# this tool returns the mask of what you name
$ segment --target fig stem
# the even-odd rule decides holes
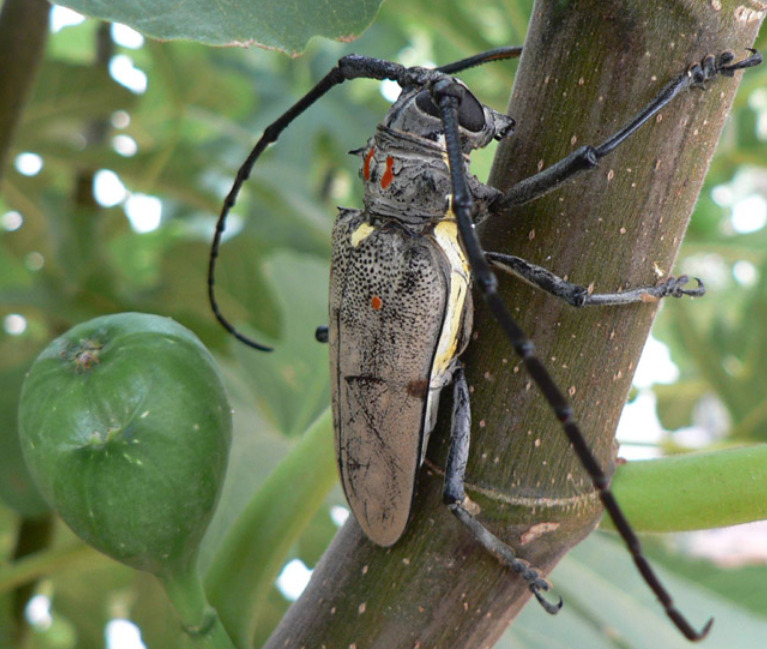
[[[195,562],[189,568],[162,575],[158,575],[169,599],[179,615],[182,624],[182,628],[188,639],[187,646],[197,649],[235,649],[235,645],[227,633],[217,612],[208,602],[203,589],[201,578]]]

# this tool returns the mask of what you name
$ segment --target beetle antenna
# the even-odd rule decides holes
[[[510,47],[503,47],[494,49],[441,66],[436,68],[436,70],[445,74],[452,75],[470,68],[485,64],[486,63],[499,60],[506,60],[520,57],[524,48],[520,46],[514,46]]]
[[[240,332],[221,312],[215,294],[215,269],[227,218],[231,210],[235,205],[242,186],[249,177],[256,162],[269,145],[275,142],[288,125],[331,89],[348,79],[339,67],[335,67],[304,96],[279,118],[267,127],[245,161],[238,170],[232,186],[224,201],[216,225],[209,256],[208,275],[207,279],[209,303],[216,318],[222,326],[238,340],[255,349],[262,351],[273,351],[271,347],[262,344]]]

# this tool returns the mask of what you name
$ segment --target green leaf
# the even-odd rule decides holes
[[[81,538],[104,553],[135,568],[176,579],[185,578],[196,563],[197,547],[215,508],[225,473],[231,436],[231,412],[216,363],[194,334],[168,318],[125,312],[84,322],[56,339],[37,358],[25,380],[19,407],[19,428],[24,457],[45,499]]]
[[[319,344],[314,337],[316,327],[327,323],[327,287],[329,270],[327,264],[305,256],[281,252],[271,257],[265,267],[265,274],[273,281],[284,322],[284,330],[278,341],[255,334],[256,338],[276,348],[270,355],[251,352],[238,355],[238,359],[249,381],[254,387],[254,397],[261,409],[281,432],[288,436],[298,436],[325,409],[329,401],[328,346]],[[254,299],[242,305],[254,314],[266,308],[262,301]]]
[[[630,462],[621,466],[616,474],[613,487],[615,494],[635,529],[643,531],[681,531],[712,528],[760,520],[767,517],[767,505],[763,497],[767,481],[767,444],[705,453],[692,453],[653,460]]]
[[[747,610],[763,617],[767,616],[767,612],[764,606],[764,586],[767,582],[767,566],[759,563],[724,570],[717,568],[707,561],[683,559],[676,555],[671,555],[674,562],[674,569],[676,573],[682,574]],[[658,557],[662,562],[666,557]]]
[[[122,0],[68,0],[58,3],[93,17],[126,24],[151,37],[166,40],[193,40],[212,45],[243,46],[254,45],[296,54],[303,50],[310,38],[317,35],[339,40],[348,41],[356,39],[373,20],[381,3],[379,0],[340,0],[284,2],[280,0],[252,0],[245,2],[234,0],[221,0],[214,2],[195,0],[180,3],[176,0],[157,0],[151,3],[126,2]]]
[[[109,76],[108,70],[89,65],[60,61],[48,61],[40,68],[40,75],[29,106],[24,116],[20,138],[34,145],[38,141],[53,140],[67,144],[76,151],[82,149],[82,143],[76,139],[76,135],[90,119],[107,119],[114,110],[130,110],[136,103],[136,96]]]

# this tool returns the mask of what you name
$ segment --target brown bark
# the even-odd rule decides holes
[[[4,0],[0,14],[0,181],[1,181],[18,122],[36,77],[35,73],[41,61],[47,39],[50,5],[47,0]]]
[[[504,188],[559,159],[582,144],[598,144],[616,131],[668,81],[707,54],[733,48],[739,58],[747,56],[762,18],[755,3],[739,9],[735,2],[589,0],[537,1],[509,109],[518,122],[517,132],[499,151],[491,183]],[[441,505],[441,474],[448,436],[450,399],[446,397],[425,470],[421,476],[411,524],[403,539],[391,549],[378,548],[364,538],[353,520],[341,530],[316,570],[307,590],[286,616],[266,646],[270,648],[385,649],[491,647],[530,596],[525,584],[498,565]],[[738,83],[740,72],[735,79],[717,78],[704,90],[685,93],[589,174],[585,174],[543,199],[486,223],[481,232],[486,249],[514,253],[601,293],[655,282],[657,268],[670,271]],[[473,392],[474,438],[468,472],[468,493],[482,508],[480,520],[545,572],[596,526],[602,508],[554,418],[478,297],[474,340],[464,358]],[[515,280],[501,278],[502,293],[561,387],[570,394],[580,425],[601,463],[611,469],[615,452],[614,431],[642,348],[658,305],[576,310]]]

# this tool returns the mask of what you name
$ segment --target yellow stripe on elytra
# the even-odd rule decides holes
[[[353,231],[350,237],[351,246],[356,248],[361,243],[375,231],[375,227],[367,223],[363,223],[357,227],[357,229]]]
[[[466,299],[468,294],[469,286],[469,266],[459,240],[458,228],[454,219],[448,218],[438,223],[434,230],[434,236],[438,244],[447,257],[451,267],[450,282],[450,291],[446,307],[446,311],[432,369],[432,378],[438,378],[446,372],[456,354]]]

